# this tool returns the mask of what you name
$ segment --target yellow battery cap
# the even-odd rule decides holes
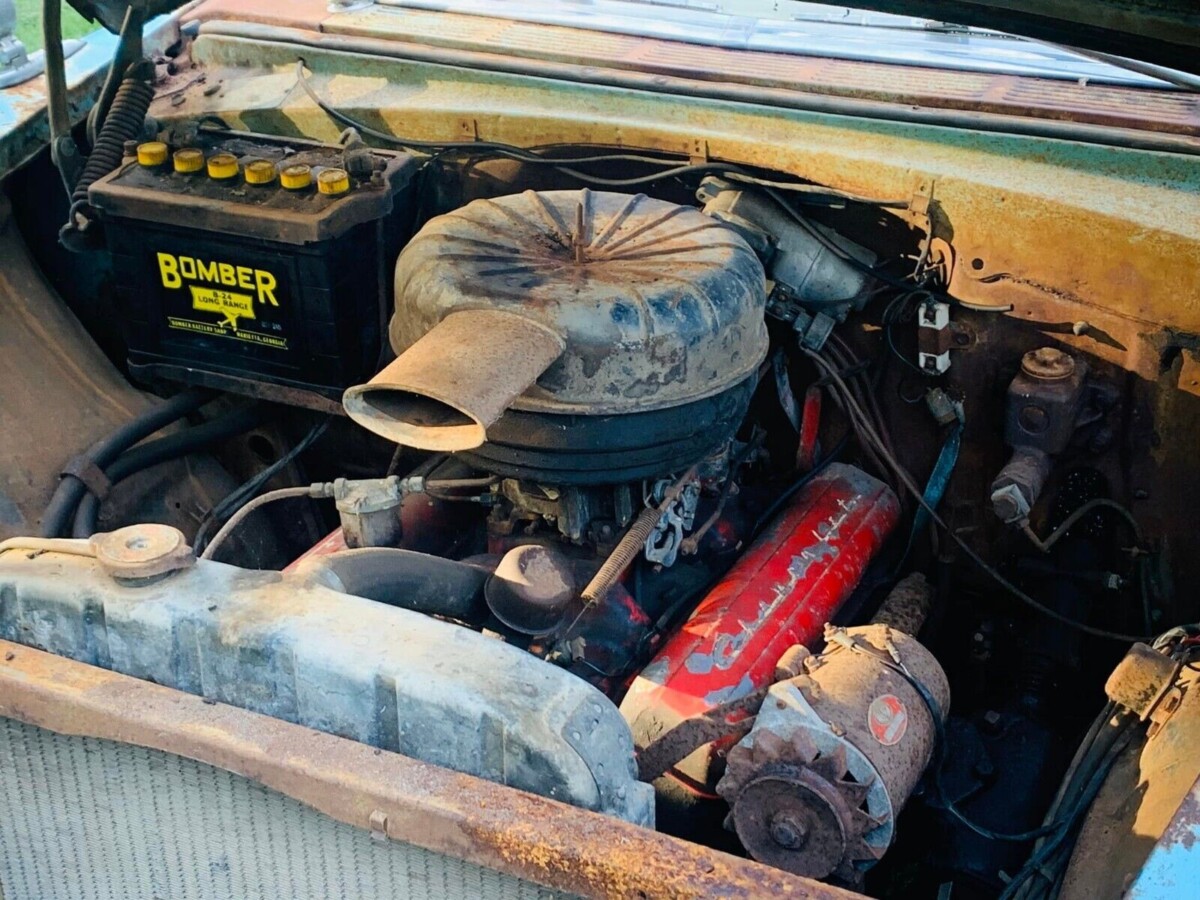
[[[239,170],[237,158],[230,153],[218,153],[209,158],[207,162],[207,170],[209,177],[218,180],[224,180],[236,177]]]
[[[168,155],[168,146],[164,143],[159,141],[143,142],[137,146],[137,159],[139,164],[146,167],[152,167],[161,165],[166,162]]]
[[[344,170],[339,168],[329,168],[321,171],[317,177],[318,189],[320,193],[328,195],[338,195],[348,192],[350,188],[350,181],[348,173]]]
[[[300,190],[309,187],[312,182],[312,171],[310,166],[302,164],[296,164],[287,166],[281,170],[280,175],[281,184],[285,189],[294,190]]]
[[[276,168],[274,163],[268,160],[259,159],[248,162],[243,169],[245,180],[248,184],[262,185],[272,183],[276,176]]]
[[[183,174],[188,174],[200,171],[204,168],[204,156],[202,150],[195,148],[182,148],[172,155],[174,171]]]

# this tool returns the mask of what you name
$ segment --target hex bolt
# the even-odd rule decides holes
[[[772,819],[769,826],[769,832],[773,841],[781,847],[790,850],[798,850],[803,846],[808,836],[806,827],[794,814],[785,812],[775,815]]]

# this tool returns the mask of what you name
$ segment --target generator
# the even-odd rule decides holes
[[[88,202],[101,216],[114,271],[116,296],[131,374],[145,381],[166,380],[215,388],[284,403],[337,413],[342,390],[372,374],[383,360],[386,326],[392,307],[392,262],[412,231],[414,177],[420,162],[410,154],[369,149],[356,140],[335,144],[199,130],[178,145],[152,141],[128,147],[124,163],[89,187]]]

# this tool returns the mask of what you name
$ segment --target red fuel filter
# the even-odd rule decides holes
[[[851,466],[833,463],[804,487],[693,612],[685,624],[663,646],[652,662],[635,678],[620,707],[641,750],[682,721],[770,684],[779,657],[793,644],[811,645],[821,637],[823,628],[856,586],[872,556],[878,551],[899,517],[899,501],[887,485]],[[709,747],[680,764],[675,771],[700,785],[707,782]]]

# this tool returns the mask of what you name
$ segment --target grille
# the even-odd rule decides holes
[[[528,900],[566,896],[458,859],[402,843],[382,841],[242,777],[170,754],[96,739],[64,736],[0,717],[0,896],[7,900],[284,900],[373,900],[377,898],[484,898]]]

